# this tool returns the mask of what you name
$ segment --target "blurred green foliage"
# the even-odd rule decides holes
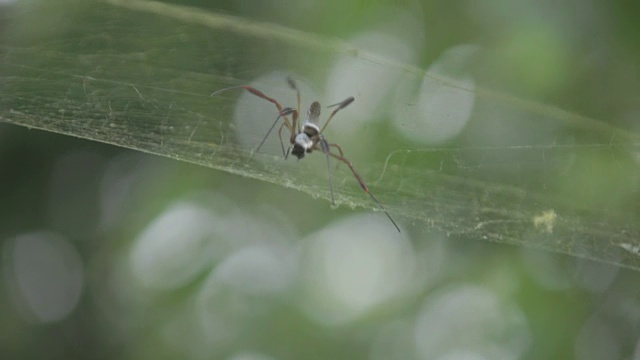
[[[172,2],[220,15],[244,20],[248,37],[223,26],[214,31],[175,8],[175,16],[135,9],[138,2],[30,1],[1,6],[0,121],[65,133],[201,164],[267,181],[254,180],[84,140],[2,124],[0,128],[0,228],[4,282],[0,288],[0,349],[2,358],[168,358],[282,359],[307,358],[456,358],[466,353],[489,358],[588,359],[635,358],[640,352],[638,274],[610,263],[637,267],[640,248],[637,241],[638,189],[637,127],[638,93],[635,5],[600,1],[588,3],[378,1],[240,2]],[[405,232],[397,242],[385,242],[386,220],[376,212],[367,224],[346,207],[329,212],[328,202],[285,187],[293,187],[328,198],[322,155],[289,166],[276,161],[253,162],[231,116],[235,96],[212,99],[207,95],[217,88],[249,81],[269,72],[287,70],[323,84],[336,57],[326,49],[355,39],[366,31],[384,33],[410,45],[413,63],[398,63],[403,74],[428,69],[450,49],[469,43],[481,49],[459,67],[470,71],[479,89],[474,111],[482,114],[454,139],[434,147],[405,140],[393,127],[390,113],[382,112],[354,137],[339,131],[331,134],[359,160],[363,175],[396,216],[401,216]],[[335,174],[343,204],[371,206],[346,169]],[[273,49],[282,42],[250,32],[260,23],[278,24],[269,30],[296,38],[284,49]],[[548,248],[575,255],[571,257],[479,241],[480,233],[490,240]],[[81,297],[74,302],[57,293],[66,284],[81,284]],[[56,244],[59,235],[67,245],[44,251],[41,244]],[[419,100],[401,98],[408,112]],[[75,260],[82,264],[81,280],[71,264]],[[296,40],[320,39],[306,47]],[[549,113],[536,112],[534,104],[541,104]],[[370,62],[370,52],[355,61]]]

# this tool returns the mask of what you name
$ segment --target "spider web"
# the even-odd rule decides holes
[[[370,141],[388,131],[368,129],[363,142],[339,133],[327,133],[337,143],[350,145],[348,154],[392,216],[407,226],[417,239],[434,230],[457,236],[540,248],[640,270],[640,251],[637,196],[637,135],[589,118],[477,87],[470,90],[456,81],[358,49],[346,43],[279,27],[155,2],[114,0],[95,5],[90,14],[58,28],[56,33],[6,38],[1,43],[3,96],[0,100],[0,121],[111,144],[184,161],[280,185],[329,199],[325,176],[307,176],[324,167],[321,155],[298,163],[281,161],[278,141],[272,138],[262,155],[251,153],[252,144],[258,144],[273,118],[259,127],[254,124],[258,114],[278,115],[268,104],[247,94],[228,93],[212,99],[209,95],[215,89],[252,82],[264,74],[272,74],[255,84],[275,98],[293,99],[284,79],[287,73],[299,78],[303,95],[309,101],[317,98],[326,105],[346,98],[322,99],[308,84],[321,83],[326,71],[336,56],[399,72],[415,83],[427,78],[443,88],[475,93],[474,118],[451,146],[427,146],[405,141],[399,134],[385,136],[384,141]],[[336,202],[346,206],[376,208],[362,193],[350,172],[343,166],[334,174]],[[506,125],[523,137],[499,138]],[[248,122],[234,123],[234,115]],[[402,106],[410,110],[413,105],[410,100]],[[346,110],[339,115],[350,121]],[[281,85],[269,82],[281,77]],[[257,101],[240,107],[241,101]]]

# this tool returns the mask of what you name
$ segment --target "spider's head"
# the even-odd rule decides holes
[[[293,145],[292,149],[291,154],[295,156],[299,159],[305,158],[304,157],[306,152],[304,148],[296,143],[296,144]]]

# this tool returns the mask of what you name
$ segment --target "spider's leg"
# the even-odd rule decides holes
[[[376,197],[371,192],[360,175],[355,169],[352,163],[342,155],[342,151],[340,155],[332,153],[329,153],[329,155],[335,158],[344,163],[348,166],[359,183],[361,187],[371,198],[385,214],[399,232],[401,232],[399,227],[384,207]],[[332,144],[331,146],[335,145],[339,148],[339,146]]]
[[[325,154],[327,162],[327,166],[329,179],[329,184],[332,203],[335,207],[335,202],[333,190],[332,179],[332,172],[330,164],[330,156],[332,155],[330,152],[330,146],[322,135],[319,135],[319,144],[320,142],[322,152]]]
[[[335,144],[329,144],[329,146],[334,147],[336,148],[342,157],[344,157],[344,155],[343,151],[339,145]],[[334,167],[334,172],[337,171],[340,164],[340,162],[337,162],[335,168]]]
[[[282,137],[282,131],[285,126],[284,122],[280,127],[278,133],[281,145],[283,155],[285,159],[286,160],[291,147],[288,148],[286,152],[285,153],[284,143]]]
[[[280,117],[282,117],[284,121],[284,125],[291,131],[290,140],[293,144],[294,141],[296,132],[295,133],[296,125],[299,129],[298,118],[300,103],[300,93],[292,79],[288,79],[289,85],[297,92],[298,102],[298,109],[296,110],[289,107],[285,108],[276,100],[251,86],[245,85],[229,87],[218,90],[212,93],[211,96],[214,96],[222,92],[239,89],[243,89],[248,91],[252,94],[274,104],[278,110],[279,114],[274,123],[270,128],[260,144],[256,150],[257,153],[274,127]],[[293,124],[288,120],[288,115],[292,115]],[[284,149],[284,146],[281,139],[281,145]]]
[[[295,123],[295,118],[296,120],[298,116],[296,110],[291,108],[285,108],[283,109],[282,109],[279,115],[274,122],[263,139],[258,146],[255,151],[258,152],[277,123],[280,118],[285,118],[285,116],[290,115],[291,115],[291,113]],[[281,134],[283,126],[287,126],[285,121],[281,126],[279,130],[279,134],[281,145],[283,148],[283,155],[284,153],[284,147],[282,142],[282,138]]]
[[[221,89],[214,92],[209,96],[215,96],[223,92],[231,90],[242,89],[249,91],[252,94],[263,99],[273,103],[277,108],[280,115],[283,112],[284,108],[278,101],[266,95],[262,92],[258,90],[251,86],[245,85],[235,86]],[[285,122],[287,127],[294,133],[294,127],[292,127],[291,123],[287,117],[288,116],[282,116]]]
[[[291,77],[287,77],[287,81],[289,86],[294,90],[296,91],[297,99],[297,108],[298,114],[300,113],[301,103],[301,99],[300,92],[295,82]],[[301,126],[299,122],[298,123],[296,118],[293,121],[293,129],[297,129],[297,133],[301,132]]]
[[[320,133],[322,133],[332,119],[336,114],[337,112],[346,107],[354,101],[354,97],[350,97],[339,103],[328,106],[328,107],[332,107],[337,106],[337,107],[331,114],[320,131]]]

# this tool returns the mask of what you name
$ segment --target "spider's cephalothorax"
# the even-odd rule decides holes
[[[320,103],[316,101],[312,103],[312,104],[307,113],[307,117],[303,126],[303,130],[295,136],[290,153],[300,159],[302,159],[305,155],[305,153],[311,153],[319,140],[320,129],[317,124],[320,114]]]
[[[332,176],[330,162],[331,157],[335,158],[348,166],[361,187],[371,198],[385,214],[399,232],[401,231],[398,226],[375,196],[371,192],[350,161],[346,159],[340,146],[334,143],[328,143],[322,133],[337,112],[346,107],[355,100],[352,96],[339,103],[329,106],[335,108],[321,128],[319,127],[320,105],[317,101],[313,102],[308,111],[304,124],[300,123],[298,118],[300,113],[301,97],[295,82],[288,77],[287,81],[289,85],[297,93],[297,108],[283,107],[277,100],[266,95],[252,86],[244,85],[221,89],[210,95],[215,95],[221,92],[234,89],[244,89],[257,96],[274,104],[279,111],[278,116],[255,151],[258,151],[278,122],[282,117],[283,121],[278,132],[283,154],[286,159],[290,153],[299,159],[303,159],[306,153],[310,153],[314,150],[320,150],[326,156],[329,175],[329,186],[332,203],[335,205],[332,183]],[[285,127],[290,133],[289,141],[291,145],[285,152],[282,132]]]

